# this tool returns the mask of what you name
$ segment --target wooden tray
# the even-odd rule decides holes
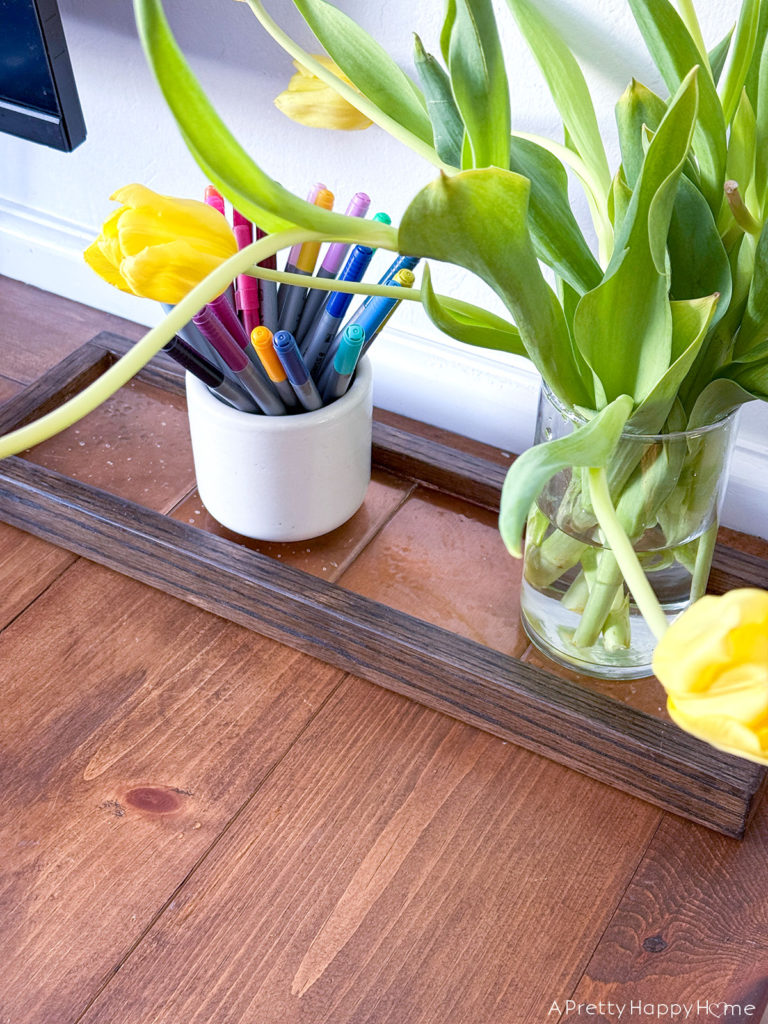
[[[10,524],[428,706],[732,837],[743,836],[767,772],[748,761],[719,753],[666,721],[528,662],[494,650],[208,532],[18,457],[0,461],[0,519]],[[374,425],[374,464],[396,475],[491,509],[497,508],[505,469],[500,463],[380,422]],[[0,432],[5,432],[50,410],[94,379],[131,346],[129,342],[104,331],[0,408]],[[762,586],[768,578],[768,562],[749,554],[718,547],[710,583],[716,593],[740,585]],[[174,363],[160,355],[138,377],[175,395],[184,395],[183,374]]]

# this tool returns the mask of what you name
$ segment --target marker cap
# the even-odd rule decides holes
[[[350,375],[354,370],[366,338],[365,330],[358,324],[351,324],[344,328],[338,350],[334,358],[333,369],[340,375]]]
[[[251,341],[267,374],[272,381],[277,383],[286,380],[286,373],[273,345],[273,333],[266,327],[261,325],[254,328],[251,333]]]
[[[293,334],[288,331],[282,330],[275,333],[273,340],[273,346],[279,357],[289,381],[293,384],[300,387],[309,379],[309,374],[302,358]]]

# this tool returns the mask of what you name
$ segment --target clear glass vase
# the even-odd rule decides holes
[[[533,644],[552,660],[587,675],[618,680],[650,676],[655,639],[630,597],[612,551],[604,545],[591,505],[586,471],[576,468],[555,475],[539,495],[527,523],[521,601],[522,622]],[[706,591],[738,413],[699,429],[651,435],[624,433],[607,470],[611,499],[669,622]],[[534,444],[565,436],[581,422],[577,414],[564,408],[544,385],[540,395]]]

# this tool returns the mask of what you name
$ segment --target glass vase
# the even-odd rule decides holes
[[[650,676],[655,639],[630,596],[612,551],[604,543],[590,503],[587,471],[576,467],[555,475],[540,493],[527,521],[521,600],[522,621],[528,635],[536,647],[554,661],[587,675],[619,681]],[[669,622],[706,591],[738,415],[734,413],[699,429],[650,435],[624,433],[606,470],[613,503]],[[565,409],[544,385],[540,395],[534,444],[565,436],[582,422],[575,412]]]

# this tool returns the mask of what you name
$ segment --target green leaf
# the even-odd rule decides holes
[[[734,383],[752,397],[764,401],[768,401],[768,359],[764,359],[730,371],[730,375]]]
[[[428,113],[432,126],[435,148],[440,158],[447,164],[459,168],[461,164],[461,153],[464,134],[464,126],[454,100],[448,75],[436,59],[425,51],[418,35],[414,35],[414,59],[426,100]]]
[[[574,466],[602,468],[607,464],[615,448],[632,409],[632,399],[625,395],[618,398],[570,435],[531,447],[518,457],[508,471],[501,493],[499,525],[502,538],[507,548],[513,556],[520,557],[522,550],[522,534],[529,511],[539,493],[550,478],[562,470]]]
[[[396,247],[396,230],[390,226],[324,210],[297,197],[273,180],[249,157],[218,116],[187,64],[170,31],[160,0],[135,0],[135,14],[141,41],[164,96],[191,152],[208,178],[247,216],[251,217],[269,234],[296,225],[342,240],[356,241],[373,246]]]
[[[670,363],[672,330],[666,270],[666,241],[679,178],[689,148],[697,106],[696,72],[692,71],[684,81],[651,141],[627,213],[616,240],[616,247],[602,283],[582,298],[574,317],[574,334],[577,346],[602,384],[608,401],[622,394],[630,394],[641,401],[667,369]]]
[[[709,425],[741,405],[749,402],[760,396],[752,394],[735,381],[724,378],[717,378],[709,383],[701,392],[694,406],[689,420],[688,429],[694,429]]]
[[[756,343],[762,343],[768,336],[768,221],[764,226],[758,239],[754,254],[754,264],[747,302],[734,348],[734,357],[742,359]]]
[[[573,145],[600,185],[603,201],[607,196],[611,183],[611,176],[591,97],[582,72],[572,53],[555,28],[540,12],[532,0],[507,0],[514,17],[544,77]]]
[[[610,199],[610,207],[615,233],[620,233],[631,202],[632,192],[625,179],[622,166],[620,166],[614,178]]]
[[[456,0],[446,0],[445,5],[445,14],[440,36],[440,47],[443,60],[447,66],[449,60],[450,39],[456,17]]]
[[[448,299],[438,298],[433,289],[428,265],[424,266],[421,284],[422,304],[430,320],[444,333],[462,342],[482,348],[508,352],[522,357],[527,355],[518,330],[514,325],[488,312],[475,307],[469,313],[463,303],[453,303]]]
[[[733,41],[731,58],[722,87],[722,107],[726,125],[730,124],[735,114],[748,74],[757,41],[760,9],[760,0],[744,0],[741,9]]]
[[[675,301],[670,304],[672,319],[672,340],[671,365],[640,404],[630,419],[629,426],[638,433],[653,434],[660,432],[676,401],[680,385],[693,365],[703,344],[713,319],[718,299],[717,294],[687,301]]]
[[[512,313],[528,355],[560,398],[569,405],[589,406],[594,399],[591,382],[582,380],[561,306],[543,278],[527,226],[527,218],[530,183],[520,175],[494,168],[462,172],[449,178],[442,176],[422,190],[413,200],[404,214],[398,235],[399,251],[453,263],[471,270],[492,287]]]
[[[730,301],[732,288],[730,264],[711,211],[700,191],[684,176],[680,176],[667,241],[671,273],[670,296],[676,300],[693,299],[718,293],[720,298],[713,324],[724,315]]]
[[[453,21],[449,40],[448,65],[454,97],[466,129],[475,167],[495,166],[506,169],[509,162],[509,139],[511,124],[509,101],[509,88],[502,49],[499,39],[491,0],[455,0]]]
[[[731,126],[726,165],[726,180],[735,180],[738,184],[742,197],[747,197],[748,190],[753,181],[755,168],[755,154],[756,122],[754,110],[744,89]]]
[[[701,63],[701,55],[677,12],[668,0],[627,0],[651,55],[671,93],[675,92],[691,69]],[[722,108],[713,82],[709,75],[701,74],[699,84],[700,93],[698,118],[692,146],[699,163],[703,191],[715,216],[720,209],[726,156],[726,127]]]
[[[753,52],[744,83],[753,108],[757,109],[758,84],[761,58],[765,49],[766,40],[768,36],[768,4],[761,0],[756,37]]]
[[[755,89],[754,98],[750,97],[755,114],[755,167],[754,182],[755,192],[760,212],[764,217],[766,210],[766,191],[768,187],[768,44],[763,49],[758,65],[757,85]],[[768,3],[764,3],[763,9],[768,12]]]
[[[646,149],[643,144],[643,131],[644,127],[655,133],[666,112],[667,105],[662,99],[641,83],[633,79],[616,104],[616,118],[619,135],[622,163],[627,184],[630,188],[634,188],[642,167]]]
[[[586,242],[572,211],[568,194],[568,178],[565,169],[557,157],[532,141],[512,137],[510,152],[510,170],[528,178],[531,183],[529,210],[531,236],[538,256],[580,294],[596,286],[603,275],[600,267]]]
[[[355,86],[381,110],[423,141],[432,142],[432,131],[424,100],[418,88],[377,42],[350,17],[325,0],[293,0],[295,5],[325,50]]]
[[[729,49],[735,26],[734,25],[723,38],[709,53],[709,59],[713,80],[716,86],[718,82],[728,55]]]

